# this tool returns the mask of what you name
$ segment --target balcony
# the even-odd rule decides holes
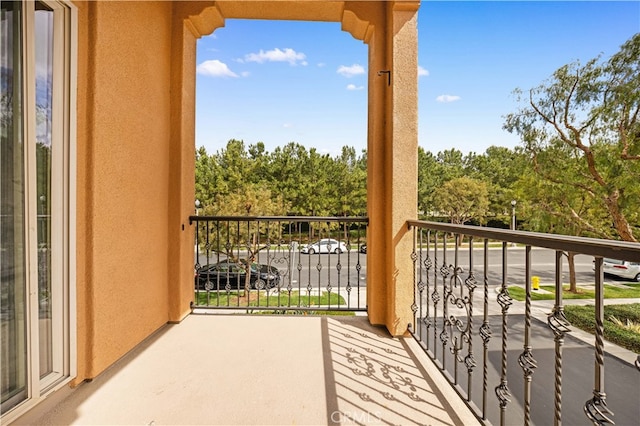
[[[192,314],[181,323],[166,326],[92,382],[83,384],[64,399],[48,401],[36,411],[18,420],[15,424],[177,424],[274,425],[295,424],[308,425],[331,424],[478,424],[476,419],[431,365],[412,338],[392,338],[382,329],[370,326],[365,316],[336,317]]]
[[[638,302],[638,300],[604,299],[604,257],[640,261],[639,244],[408,220],[406,229],[414,245],[406,255],[413,262],[412,299],[405,308],[414,315],[406,337],[393,337],[383,328],[371,326],[367,318],[367,256],[359,250],[366,242],[368,221],[362,218],[220,217],[190,217],[196,236],[194,269],[230,261],[272,266],[279,271],[277,276],[253,277],[246,267],[236,276],[228,270],[195,274],[196,289],[191,315],[179,324],[167,325],[98,378],[65,395],[55,395],[16,424],[521,424],[635,423],[638,417],[637,391],[640,387],[640,363],[638,355],[604,340],[604,304]],[[581,284],[589,283],[596,295],[591,300],[564,300],[560,290],[552,300],[534,300],[534,276],[558,289],[567,281],[565,252],[580,258],[584,268],[577,273]],[[565,315],[565,306],[574,303],[594,305],[595,337],[572,326]],[[309,251],[313,242],[335,238],[347,248],[328,247],[325,253]],[[516,301],[509,292],[513,286],[523,289],[524,301]],[[352,316],[316,316],[322,312]]]

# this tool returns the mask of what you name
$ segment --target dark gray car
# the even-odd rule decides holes
[[[213,264],[208,264],[201,267],[196,271],[195,278],[195,286],[196,290],[212,291],[240,290],[245,288],[247,272],[246,263],[226,260]],[[250,269],[250,277],[249,281],[250,289],[262,289],[275,287],[279,284],[280,278],[280,274],[277,268],[268,265],[253,263]]]

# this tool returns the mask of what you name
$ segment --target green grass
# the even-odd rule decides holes
[[[306,307],[310,307],[322,305],[340,306],[347,306],[343,297],[336,293],[330,293],[324,292],[320,295],[314,295],[308,296],[303,292],[301,296],[299,291],[292,291],[289,298],[289,293],[283,291],[279,294],[275,294],[271,293],[267,296],[266,292],[260,291],[259,298],[257,291],[250,291],[250,297],[249,302],[243,292],[232,291],[228,293],[223,291],[219,292],[208,292],[201,291],[195,293],[196,305],[221,306],[238,306],[241,308],[248,307],[275,307],[298,306],[298,300],[301,306]]]
[[[624,288],[604,284],[604,298],[640,298],[640,285],[634,283],[626,284],[629,288]],[[565,285],[563,288],[563,299],[595,299],[595,291],[591,289],[586,289],[578,287],[578,293],[568,292],[569,286]],[[532,290],[532,300],[553,300],[555,297],[555,286],[540,286],[541,289],[551,293],[542,293]],[[525,292],[524,288],[517,286],[509,286],[509,293],[512,298],[519,301],[525,301]]]
[[[275,315],[298,315],[321,316],[355,316],[355,312],[349,311],[336,311],[318,310],[314,311],[304,310],[260,310],[258,311],[253,311],[252,314]]]
[[[608,305],[604,307],[604,338],[609,341],[627,349],[635,353],[640,353],[640,334],[617,324],[610,320],[612,316],[624,322],[629,320],[635,323],[640,323],[640,302],[635,304],[613,305]],[[592,334],[594,333],[595,323],[594,317],[596,308],[592,305],[583,306],[569,305],[563,308],[567,318],[572,325]]]

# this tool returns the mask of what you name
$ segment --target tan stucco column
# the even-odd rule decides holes
[[[168,250],[169,302],[168,322],[180,322],[190,311],[190,304],[193,299],[194,227],[189,224],[189,216],[194,214],[195,188],[194,184],[195,168],[195,142],[196,48],[197,39],[204,35],[209,34],[216,28],[224,25],[224,20],[215,6],[210,6],[210,2],[175,2],[172,27],[171,70],[171,120],[169,182],[169,239],[171,243]]]
[[[417,10],[420,2],[387,2],[385,6],[385,29],[377,27],[370,41],[369,64],[368,210],[370,220],[368,242],[369,246],[367,296],[370,323],[385,325],[393,335],[400,335],[406,332],[407,326],[411,320],[411,304],[413,300],[413,274],[411,257],[412,241],[406,225],[406,220],[417,217],[417,133],[418,129],[417,100]]]

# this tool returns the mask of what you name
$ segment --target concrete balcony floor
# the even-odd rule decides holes
[[[409,424],[468,425],[479,423],[412,338],[392,338],[385,329],[371,326],[365,317],[338,317],[196,314],[188,316],[181,324],[167,325],[93,381],[51,398],[14,424],[60,425],[65,424],[100,425],[142,424],[147,425],[184,425],[189,424],[238,425]]]

